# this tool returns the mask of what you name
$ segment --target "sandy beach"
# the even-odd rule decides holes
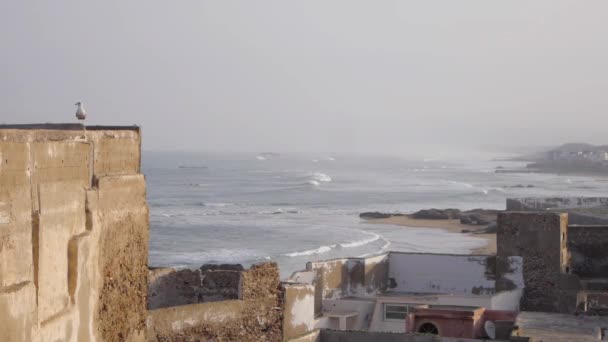
[[[446,230],[450,232],[462,234],[468,234],[472,236],[485,239],[486,243],[484,246],[477,248],[471,251],[471,254],[496,254],[496,234],[480,233],[481,234],[469,233],[462,233],[463,230],[475,231],[485,228],[484,226],[474,226],[462,224],[458,219],[439,220],[423,219],[416,219],[406,216],[394,216],[389,218],[375,219],[370,219],[366,221],[371,224],[387,224],[400,226],[404,228],[418,228],[441,229]]]

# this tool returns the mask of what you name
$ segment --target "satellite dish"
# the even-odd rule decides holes
[[[494,322],[490,321],[485,321],[484,326],[485,331],[488,337],[493,340],[496,339],[496,328]]]

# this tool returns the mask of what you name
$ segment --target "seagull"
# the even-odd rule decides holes
[[[85,120],[86,116],[87,115],[82,103],[83,102],[78,102],[74,104],[77,106],[76,117],[79,120]]]

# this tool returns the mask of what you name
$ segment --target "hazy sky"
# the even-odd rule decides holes
[[[145,148],[149,149],[358,151],[402,153],[421,146],[527,145],[579,141],[608,144],[608,1],[425,1],[170,1],[166,0],[126,1],[6,1],[0,2],[0,123],[74,122],[75,102],[82,99],[89,113],[88,124],[139,124],[144,128]]]

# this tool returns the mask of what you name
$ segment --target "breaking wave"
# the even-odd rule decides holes
[[[313,176],[313,179],[319,182],[331,182],[332,180],[332,179],[329,175],[322,173],[318,172],[314,172],[312,178]]]
[[[490,188],[485,188],[479,187],[469,183],[456,181],[447,181],[447,183],[463,187],[468,189],[472,189],[477,190],[485,195],[492,193],[500,192],[502,193],[506,192],[502,188],[498,187]]]
[[[293,257],[308,256],[318,254],[323,254],[329,252],[334,249],[339,248],[349,248],[360,247],[379,240],[382,239],[386,241],[386,242],[382,248],[383,249],[387,248],[390,244],[390,242],[384,239],[381,235],[373,233],[368,234],[372,236],[369,238],[363,239],[345,243],[334,244],[327,246],[320,246],[319,248],[308,250],[283,254],[284,256]]]
[[[328,252],[335,248],[337,245],[333,244],[335,245],[326,246],[322,246],[316,249],[309,250],[298,252],[283,254],[285,256],[292,257],[307,256],[317,254],[323,254]]]
[[[307,182],[307,184],[318,186],[322,183],[327,182],[332,182],[332,178],[328,175],[320,172],[314,172],[310,177],[310,178]]]
[[[456,185],[462,186],[468,188],[474,188],[476,187],[472,184],[463,182],[455,181],[446,181],[451,184]]]
[[[284,208],[279,208],[272,212],[272,214],[299,214],[300,212],[298,209],[294,208],[288,208],[282,209]],[[265,212],[260,212],[260,214],[263,214],[267,212]]]
[[[492,192],[500,192],[504,193],[505,192],[504,189],[500,188],[496,187],[498,188],[483,189],[482,192],[486,195],[487,195]]]
[[[225,207],[232,206],[235,204],[229,203],[220,203],[207,202],[199,204],[204,207]]]
[[[339,244],[340,247],[345,248],[349,248],[362,246],[378,240],[382,238],[380,235],[372,233],[373,234],[371,238],[364,239],[355,241],[354,242],[344,243]]]

